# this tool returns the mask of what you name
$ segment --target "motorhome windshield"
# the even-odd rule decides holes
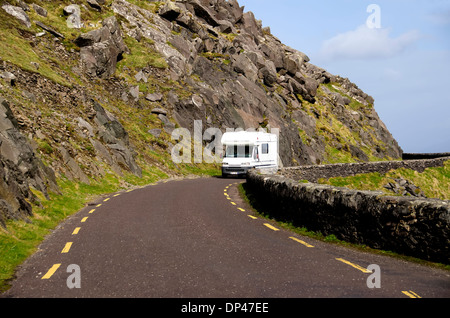
[[[227,146],[226,147],[226,152],[225,157],[228,158],[251,158],[253,154],[253,146],[247,145],[229,145]]]

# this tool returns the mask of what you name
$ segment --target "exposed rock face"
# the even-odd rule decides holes
[[[309,62],[309,58],[303,53],[284,45],[257,21],[252,12],[245,12],[236,1],[190,0],[172,2],[167,0],[157,13],[144,10],[123,0],[115,0],[112,5],[113,11],[127,21],[121,23],[127,35],[137,38],[144,37],[154,41],[155,48],[167,59],[173,79],[185,81],[204,101],[201,107],[187,107],[190,101],[177,99],[167,100],[172,116],[181,127],[192,128],[194,119],[204,120],[204,127],[211,126],[222,128],[259,128],[262,122],[268,123],[267,128],[280,128],[280,140],[281,158],[285,166],[323,162],[330,161],[327,151],[332,149],[343,152],[359,161],[386,157],[399,158],[402,151],[380,119],[373,108],[374,100],[347,79],[335,76]],[[339,136],[339,132],[333,132],[336,126],[343,126],[345,130],[359,134],[358,138]],[[201,82],[192,79],[197,75]]]
[[[57,191],[58,189],[53,171],[45,166],[35,154],[31,146],[26,139],[20,132],[17,120],[11,110],[8,102],[0,96],[0,225],[5,226],[5,219],[22,219],[31,215],[32,211],[30,203],[34,201],[34,197],[30,190],[30,186],[40,191],[48,198],[48,190],[52,190]]]
[[[80,54],[84,69],[87,74],[93,77],[107,78],[115,73],[117,63],[122,58],[122,54],[127,50],[126,46],[123,41],[121,29],[120,28],[115,17],[111,17],[103,20],[103,27],[97,30],[91,31],[85,34],[81,34],[74,42],[81,48]]]
[[[177,126],[193,130],[194,120],[201,120],[203,129],[214,127],[224,131],[228,128],[259,129],[279,128],[280,134],[280,156],[284,166],[346,161],[362,161],[401,157],[401,150],[373,108],[374,100],[349,80],[330,73],[311,63],[307,55],[282,43],[249,12],[245,12],[236,0],[221,1],[215,0],[139,1],[141,7],[124,0],[93,0],[82,6],[65,1],[54,7],[41,1],[38,6],[15,0],[12,6],[6,3],[0,10],[4,23],[12,28],[22,51],[2,53],[12,59],[0,59],[0,163],[1,203],[2,215],[0,220],[30,213],[27,202],[33,199],[30,187],[47,195],[49,189],[57,191],[55,178],[62,177],[85,183],[104,177],[110,171],[121,176],[126,170],[138,177],[142,176],[141,163],[158,168],[167,173],[177,173],[179,167],[165,163],[173,146],[170,135]],[[14,59],[14,54],[25,54],[26,58]],[[89,32],[81,33],[81,27],[89,28]],[[32,11],[35,19],[30,20],[28,15]],[[57,14],[61,19],[49,19]]]

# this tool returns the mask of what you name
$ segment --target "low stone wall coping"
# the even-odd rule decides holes
[[[273,175],[262,174],[254,169],[247,173],[247,187],[264,211],[282,222],[290,222],[295,226],[304,227],[312,231],[318,231],[325,235],[333,234],[339,239],[358,244],[364,244],[373,248],[388,250],[407,255],[441,263],[450,264],[450,201],[409,197],[386,196],[380,191],[363,191],[312,183],[302,183],[294,179],[279,174]],[[282,170],[316,170],[312,167],[302,167],[297,169],[289,168]],[[317,170],[325,170],[331,167],[322,167]],[[403,166],[400,162],[394,166]],[[361,167],[365,165],[353,164]],[[340,167],[340,164],[332,167]]]

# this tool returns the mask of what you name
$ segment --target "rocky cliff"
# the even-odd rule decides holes
[[[338,162],[367,161],[401,157],[401,149],[377,115],[373,99],[348,79],[332,74],[311,63],[305,54],[282,43],[249,12],[245,11],[236,0],[179,0],[175,1],[103,0],[69,1],[10,0],[1,2],[0,17],[0,136],[1,140],[0,221],[31,214],[30,202],[34,202],[32,189],[47,195],[48,191],[58,191],[57,180],[63,177],[86,183],[95,182],[109,173],[119,176],[133,175],[137,177],[154,173],[183,174],[191,171],[189,165],[176,165],[170,161],[170,150],[174,144],[170,134],[176,126],[193,129],[194,120],[201,120],[203,129],[209,128],[278,128],[280,132],[280,155],[284,166]]]

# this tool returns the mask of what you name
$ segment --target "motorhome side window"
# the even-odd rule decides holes
[[[268,154],[269,152],[269,144],[262,144],[262,154]]]

